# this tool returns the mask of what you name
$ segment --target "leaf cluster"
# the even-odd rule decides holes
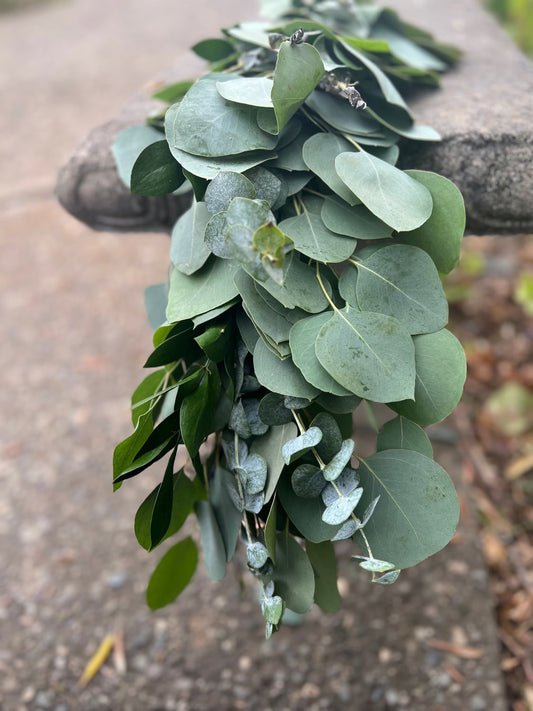
[[[458,516],[457,498],[447,473],[433,461],[431,444],[422,428],[448,416],[460,397],[465,377],[465,354],[447,328],[448,306],[439,278],[457,263],[464,226],[464,207],[458,188],[438,174],[396,168],[403,140],[437,140],[434,129],[417,125],[401,92],[408,86],[433,84],[455,54],[386,9],[349,3],[272,0],[265,5],[280,18],[274,23],[244,23],[224,31],[224,37],[201,42],[192,49],[211,63],[211,71],[195,82],[182,82],[157,93],[171,104],[162,115],[121,133],[113,146],[119,174],[133,192],[148,195],[191,192],[191,205],[172,228],[169,281],[146,290],[147,311],[154,328],[154,348],[144,367],[154,368],[132,395],[133,434],[117,446],[114,457],[114,487],[167,456],[164,478],[139,507],[134,527],[139,543],[149,551],[177,532],[191,513],[196,514],[206,567],[212,579],[221,580],[242,539],[248,567],[261,584],[261,605],[268,636],[279,627],[285,609],[304,614],[314,602],[328,612],[339,608],[334,542],[351,537],[364,553],[355,557],[376,583],[391,584],[401,571],[441,549],[453,535]],[[174,600],[192,578],[198,559],[195,541],[186,537],[164,555],[148,585],[148,603],[154,609]],[[362,460],[353,442],[351,413],[362,402],[387,404],[392,417],[377,435],[376,454]],[[175,471],[176,451],[184,444],[191,462],[191,472]]]

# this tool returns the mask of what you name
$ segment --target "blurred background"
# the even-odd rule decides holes
[[[313,617],[322,652],[301,632],[297,638],[282,635],[268,647],[262,643],[262,624],[253,600],[242,601],[240,574],[218,587],[201,582],[182,596],[186,619],[177,605],[154,615],[144,606],[144,588],[156,561],[137,546],[131,526],[137,506],[157,482],[156,475],[145,475],[111,496],[111,458],[114,445],[129,433],[128,405],[151,342],[143,306],[144,286],[161,281],[168,267],[168,241],[165,235],[125,235],[94,233],[61,210],[52,196],[57,172],[89,130],[114,116],[134,92],[154,86],[153,77],[178,60],[182,66],[179,78],[195,77],[204,67],[186,48],[226,26],[257,17],[257,5],[240,0],[184,2],[180,0],[116,0],[106,5],[89,0],[0,0],[0,282],[2,293],[0,368],[2,372],[0,446],[0,711],[98,709],[158,711],[162,709],[336,709],[358,700],[353,689],[364,682],[372,708],[431,708],[402,690],[389,693],[394,676],[406,671],[390,637],[375,650],[376,668],[361,668],[356,681],[341,668],[318,680],[321,655],[352,651],[336,624]],[[457,411],[434,436],[461,450],[461,473],[474,503],[470,514],[481,526],[481,543],[498,617],[500,645],[496,666],[504,671],[508,706],[513,711],[533,710],[533,243],[529,235],[507,237],[480,235],[467,237],[459,269],[446,280],[445,288],[452,305],[451,328],[467,349],[469,373],[465,397]],[[412,676],[438,697],[466,684],[464,668],[451,665],[434,650],[419,663],[412,657]],[[533,53],[533,0],[485,0],[524,52]],[[75,684],[105,636],[113,635],[114,654],[85,690]],[[380,620],[355,621],[346,612],[341,627],[357,648],[364,647],[361,624],[377,633]],[[421,639],[440,624],[428,605],[426,624],[416,628]],[[394,618],[399,625],[411,590],[405,582]],[[249,640],[236,649],[234,639],[245,617]],[[456,649],[466,649],[458,608]],[[480,699],[467,708],[477,711],[493,708]],[[287,670],[274,663],[274,655],[287,655]],[[391,680],[387,687],[380,676],[385,668]],[[436,704],[432,709],[451,711],[452,706]],[[257,697],[249,697],[252,674]],[[448,570],[461,574],[459,562]],[[260,657],[263,672],[253,666]]]

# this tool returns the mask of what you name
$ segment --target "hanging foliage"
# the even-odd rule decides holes
[[[154,349],[144,367],[155,368],[135,391],[132,401],[134,432],[115,449],[114,487],[167,456],[163,480],[139,507],[134,527],[139,543],[149,551],[178,532],[190,514],[196,515],[205,565],[211,578],[221,580],[241,540],[249,568],[259,581],[267,637],[280,626],[285,609],[305,614],[314,602],[328,612],[339,608],[334,541],[353,538],[355,560],[378,584],[394,583],[400,571],[439,551],[453,536],[458,518],[458,500],[447,473],[433,461],[431,445],[422,427],[446,418],[460,398],[465,377],[465,357],[455,337],[445,329],[449,311],[439,276],[456,266],[464,227],[464,207],[460,193],[447,179],[429,172],[399,169],[396,164],[405,140],[438,140],[435,130],[416,124],[402,93],[411,86],[437,86],[439,73],[457,58],[456,52],[377,5],[295,0],[269,0],[264,7],[276,21],[245,23],[225,30],[222,38],[203,40],[192,49],[211,63],[210,72],[195,82],[181,82],[156,94],[172,105],[145,125],[127,129],[116,140],[114,152],[120,175],[135,194],[156,195],[191,192],[191,205],[172,228],[169,280],[146,291],[147,309],[155,326]],[[186,536],[165,553],[148,584],[148,603],[154,609],[173,601],[193,576],[198,557],[194,539]],[[376,454],[363,460],[353,442],[351,413],[363,401],[388,404],[392,416],[377,437]],[[177,446],[185,445],[195,474],[174,471]]]

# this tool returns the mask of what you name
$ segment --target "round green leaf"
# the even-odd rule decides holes
[[[465,210],[463,198],[457,187],[450,181],[442,176],[426,171],[411,170],[406,173],[425,186],[431,193],[433,200],[433,208],[430,218],[420,227],[413,231],[402,233],[399,238],[404,243],[417,246],[426,251],[432,258],[439,272],[448,273],[456,266],[459,259],[462,239],[465,228]]]
[[[197,271],[204,265],[210,254],[209,248],[204,241],[204,235],[210,216],[205,202],[194,202],[191,206],[177,221],[172,231],[170,255],[173,264],[182,274],[190,275]]]
[[[252,106],[272,108],[271,94],[273,83],[272,79],[265,77],[240,77],[229,81],[217,82],[216,87],[220,95],[225,99],[232,102],[244,104]]]
[[[399,416],[385,423],[377,438],[377,451],[389,449],[407,449],[417,451],[430,458],[433,458],[433,449],[429,438],[421,427],[405,417]]]
[[[466,376],[466,358],[460,343],[449,331],[444,329],[436,333],[419,335],[413,338],[415,349],[416,375],[414,401],[406,400],[401,402],[389,403],[389,407],[399,414],[404,416],[423,427],[440,421],[450,414],[460,400]]]
[[[253,357],[255,374],[260,384],[273,392],[313,400],[320,392],[307,382],[289,357],[282,360],[272,353],[260,338],[255,347]]]
[[[343,200],[332,196],[326,198],[322,207],[321,216],[326,227],[336,233],[362,240],[386,239],[391,237],[392,229],[374,215],[363,205],[350,206]]]
[[[357,302],[362,311],[373,311],[387,314],[396,318],[405,325],[411,334],[435,332],[443,328],[448,320],[448,305],[436,267],[428,254],[419,248],[408,245],[390,245],[376,251],[368,258],[357,263],[358,275],[356,286]]]
[[[346,309],[338,312],[321,328],[316,341],[316,353],[319,361],[332,377],[344,387],[360,397],[377,402],[390,402],[413,397],[415,376],[414,349],[412,340],[404,326],[395,318],[377,313],[366,312],[360,313]]]
[[[194,84],[180,103],[170,107],[165,116],[165,132],[171,151],[176,148],[194,155],[210,158],[228,156],[256,150],[271,150],[276,146],[277,138],[261,130],[257,124],[255,108],[227,102],[217,91],[217,80],[229,79],[227,75],[211,74],[201,79]]]
[[[322,391],[331,393],[340,396],[348,395],[351,393],[340,385],[323,367],[317,357],[315,350],[315,342],[319,332],[324,324],[331,318],[333,312],[327,311],[311,317],[297,321],[290,330],[289,341],[293,360],[307,381],[312,385]]]
[[[314,498],[319,497],[326,483],[323,476],[320,468],[311,464],[302,464],[293,471],[291,478],[291,484],[295,494],[300,497],[305,498]]]
[[[357,244],[354,239],[338,235],[327,229],[319,215],[306,209],[300,215],[286,219],[279,224],[279,228],[292,239],[297,250],[303,254],[318,261],[336,263],[344,261],[352,255]]]
[[[335,162],[337,172],[342,180],[370,211],[388,225],[399,232],[417,229],[430,217],[433,207],[431,193],[422,184],[388,163],[366,152],[362,151],[358,153],[340,153]]]
[[[417,452],[410,450],[389,450],[380,452],[363,461],[358,470],[363,491],[361,507],[365,507],[379,494],[380,500],[364,529],[374,556],[393,563],[396,568],[402,569],[414,565],[444,547],[454,534],[459,515],[459,504],[453,484],[444,470],[432,460]],[[357,533],[362,550],[367,549]]]
[[[151,610],[158,609],[174,601],[179,594],[183,591],[190,581],[196,569],[198,557],[197,548],[192,538],[188,537],[172,547],[162,558],[151,576],[146,593],[147,602]]]
[[[222,211],[227,210],[234,197],[241,197],[253,199],[256,195],[255,190],[252,184],[244,175],[234,172],[226,171],[218,174],[209,184],[205,193],[205,202],[207,210],[213,215]]]
[[[308,168],[320,178],[327,185],[349,205],[355,205],[360,201],[339,177],[335,168],[335,158],[341,153],[356,150],[352,144],[336,134],[319,132],[313,135],[305,141],[302,151],[303,159]],[[339,234],[346,234],[344,231]]]
[[[272,158],[273,153],[265,151],[255,151],[233,156],[205,157],[193,155],[181,150],[176,147],[170,146],[172,154],[184,169],[194,176],[202,179],[209,180],[214,179],[220,172],[227,171],[242,173]]]

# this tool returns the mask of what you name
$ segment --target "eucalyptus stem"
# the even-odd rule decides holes
[[[247,538],[250,545],[253,543],[253,539],[250,528],[245,507],[244,491],[243,490],[239,475],[236,473],[236,478],[237,482],[238,490],[241,506],[241,511],[243,515],[243,519],[245,527]],[[239,440],[237,432],[234,432],[235,463],[238,468],[240,465],[238,447]]]

